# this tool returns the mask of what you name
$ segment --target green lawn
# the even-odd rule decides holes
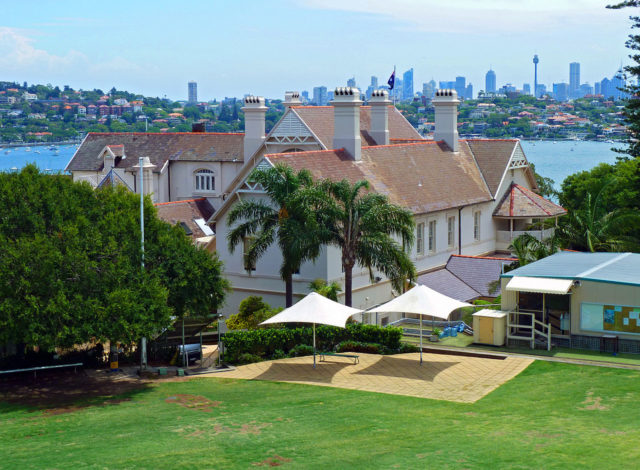
[[[472,405],[302,385],[203,378],[182,382],[164,382],[128,395],[129,401],[100,399],[96,405],[61,414],[29,409],[16,405],[0,404],[0,468],[250,468],[280,464],[285,468],[352,469],[389,468],[415,469],[508,468],[630,468],[637,466],[640,454],[640,371],[589,367],[537,361],[514,379]]]

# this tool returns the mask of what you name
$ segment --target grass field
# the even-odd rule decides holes
[[[542,362],[538,361],[512,380],[472,405],[346,390],[291,384],[202,378],[179,382],[163,382],[119,397],[92,399],[85,408],[81,401],[71,408],[35,409],[19,404],[0,403],[0,468],[251,468],[258,467],[355,469],[388,468],[416,469],[433,468],[536,468],[633,468],[640,458],[640,372]]]

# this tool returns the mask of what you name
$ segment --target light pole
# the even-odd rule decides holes
[[[140,178],[140,217],[141,239],[141,268],[144,272],[144,198],[143,167],[144,169],[143,157],[139,157],[139,161],[140,171],[139,170]],[[143,368],[145,368],[147,363],[146,356],[146,337],[141,337],[140,352],[140,370],[139,375],[142,375]]]

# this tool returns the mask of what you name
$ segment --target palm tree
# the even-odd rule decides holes
[[[360,181],[352,185],[346,180],[338,182],[325,180],[318,185],[322,192],[332,197],[324,199],[327,205],[319,214],[322,226],[328,230],[326,243],[339,247],[341,251],[341,259],[345,275],[345,305],[352,306],[352,272],[356,263],[368,268],[373,281],[373,269],[376,269],[392,280],[394,288],[401,291],[407,279],[415,280],[415,267],[406,251],[414,241],[414,222],[412,212],[390,203],[385,195],[367,192],[369,185],[367,181]],[[400,237],[402,244],[394,240],[394,236]]]
[[[640,214],[626,209],[615,209],[608,212],[603,203],[603,192],[614,180],[610,180],[602,186],[594,198],[591,192],[587,192],[581,207],[571,211],[562,221],[557,231],[557,235],[565,248],[591,252],[602,251],[608,252],[615,251],[637,251],[640,247],[640,241],[637,236],[626,235],[628,228],[640,224]]]
[[[280,269],[280,275],[285,282],[286,306],[290,307],[293,303],[293,285],[292,276],[297,272],[304,261],[317,258],[322,244],[320,239],[319,229],[313,208],[301,194],[301,188],[311,187],[313,182],[311,175],[307,170],[302,170],[297,173],[286,165],[278,165],[267,169],[258,169],[253,172],[251,178],[253,182],[260,184],[269,200],[243,200],[234,205],[229,213],[228,222],[230,226],[242,220],[228,235],[229,248],[232,253],[237,245],[248,239],[249,243],[244,262],[250,269],[276,240],[282,254],[282,263]]]
[[[309,289],[317,293],[334,301],[338,302],[338,294],[342,291],[342,287],[338,282],[334,281],[330,283],[323,279],[319,278],[309,283]]]
[[[510,251],[518,258],[516,262],[512,263],[511,268],[519,267],[549,256],[559,251],[558,239],[554,236],[546,240],[541,241],[529,233],[525,233],[513,239],[509,247]]]

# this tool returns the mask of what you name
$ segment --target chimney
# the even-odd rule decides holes
[[[333,147],[336,149],[343,148],[357,161],[361,160],[360,114],[360,107],[362,103],[359,96],[359,90],[354,87],[337,87],[334,92],[334,97],[331,103],[334,108],[334,130]]]
[[[244,99],[244,105],[243,109],[245,116],[244,159],[245,163],[255,153],[265,140],[265,117],[267,109],[264,97],[248,95]]]
[[[300,93],[297,91],[286,91],[285,94],[285,99],[283,103],[285,109],[290,107],[293,106],[298,106],[302,104],[301,100],[300,99]]]
[[[385,90],[374,90],[369,101],[371,108],[371,127],[369,133],[373,138],[377,145],[389,145],[389,139],[388,118],[389,106],[391,102],[388,98],[388,92]]]
[[[192,133],[202,133],[206,132],[206,126],[205,122],[199,121],[197,122],[193,122],[192,125]]]
[[[444,140],[454,153],[459,150],[459,138],[457,128],[457,107],[460,102],[457,98],[457,91],[450,89],[440,89],[436,91],[435,96],[432,101],[435,109],[435,124],[434,141]]]
[[[157,167],[151,163],[149,157],[145,157],[140,159],[139,163],[132,167],[137,170],[136,181],[139,186],[140,178],[140,171],[143,170],[143,195],[151,195],[152,201],[156,202],[157,198],[154,192],[153,177],[153,169]],[[139,193],[139,187],[138,190]]]

